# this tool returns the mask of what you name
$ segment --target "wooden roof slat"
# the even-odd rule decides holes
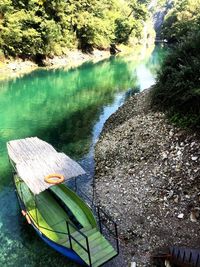
[[[32,138],[21,139],[8,142],[7,145],[8,153],[11,160],[15,163],[16,169],[19,175],[24,181],[30,189],[34,194],[38,194],[53,185],[44,182],[44,176],[54,173],[58,173],[64,175],[65,180],[84,174],[85,172],[80,165],[71,159],[63,153],[58,153],[51,145],[44,141],[43,141],[36,137],[30,137]]]

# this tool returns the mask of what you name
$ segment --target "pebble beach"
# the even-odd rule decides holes
[[[120,245],[125,256],[120,266],[129,266],[132,261],[136,262],[137,266],[153,266],[152,255],[163,249],[173,246],[185,246],[193,248],[199,247],[200,241],[200,220],[199,216],[200,210],[200,140],[197,133],[187,131],[174,126],[167,119],[164,113],[153,111],[150,106],[150,88],[129,98],[121,108],[108,119],[95,148],[95,184],[97,199],[100,203],[115,219],[119,228]]]

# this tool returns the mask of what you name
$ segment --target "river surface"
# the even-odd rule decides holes
[[[50,143],[58,149],[63,151],[76,160],[84,167],[88,174],[79,181],[84,188],[91,182],[94,171],[94,145],[107,118],[119,108],[127,97],[148,87],[155,83],[156,73],[166,53],[166,48],[157,47],[153,50],[144,47],[138,52],[125,57],[113,57],[95,64],[91,62],[85,63],[77,68],[66,70],[62,69],[54,70],[37,70],[20,78],[12,79],[0,82],[0,249],[0,266],[30,267],[37,266],[49,267],[66,266],[70,267],[77,266],[51,249],[41,241],[27,224],[21,216],[12,181],[12,177],[7,155],[6,146],[7,141],[14,139],[36,136]]]

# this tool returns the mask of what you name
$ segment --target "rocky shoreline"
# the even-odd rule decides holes
[[[200,241],[199,233],[200,229],[200,144],[199,137],[194,133],[189,133],[170,124],[163,113],[152,111],[149,104],[150,90],[146,90],[141,93],[132,97],[114,114],[107,121],[95,149],[95,159],[96,163],[95,180],[97,199],[111,215],[115,217],[119,227],[121,245],[125,256],[120,266],[129,266],[134,256],[137,266],[153,266],[151,259],[152,254],[172,245],[187,246],[194,248],[199,247]]]
[[[66,55],[62,56],[56,56],[52,58],[48,58],[44,60],[44,67],[41,68],[45,69],[44,68],[48,69],[57,68],[66,68],[66,69],[79,66],[83,63],[87,61],[92,61],[96,62],[110,57],[110,52],[107,50],[94,50],[92,54],[87,53],[89,54],[84,53],[79,50],[68,51],[70,52]],[[9,78],[18,77],[30,72],[40,67],[37,64],[32,61],[28,60],[17,59],[15,60],[5,60],[4,62],[0,62],[0,80],[1,80]]]

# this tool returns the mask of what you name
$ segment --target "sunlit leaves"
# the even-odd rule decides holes
[[[18,56],[35,56],[38,54],[45,56],[56,54],[60,55],[68,48],[77,47],[90,52],[95,48],[99,48],[104,49],[109,47],[111,43],[128,43],[130,37],[139,37],[142,30],[142,22],[146,19],[147,15],[146,6],[138,0],[56,0],[52,1],[48,0],[0,0],[0,48],[4,51],[5,55]]]
[[[162,33],[163,37],[164,38],[168,39],[170,41],[181,41],[182,38],[185,38],[185,35],[191,33],[189,32],[199,28],[200,24],[199,22],[200,20],[200,0],[176,0],[175,3],[174,8],[170,11],[166,17],[165,21],[164,21]]]

